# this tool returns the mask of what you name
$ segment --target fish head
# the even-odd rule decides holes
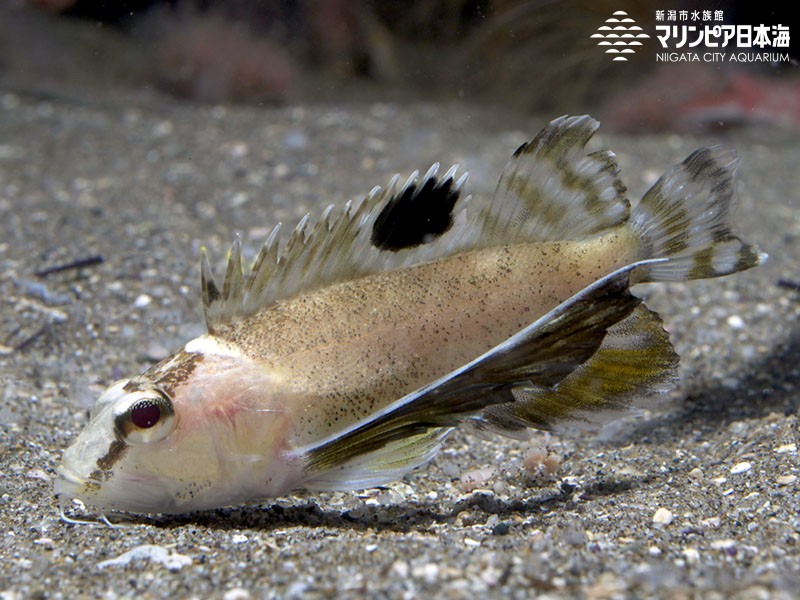
[[[64,454],[53,489],[62,504],[74,498],[103,511],[121,511],[139,513],[180,513],[240,503],[261,496],[271,495],[272,487],[282,488],[294,468],[287,454],[288,423],[283,404],[274,400],[274,377],[237,358],[213,356],[191,356],[192,372],[186,375],[187,357],[173,358],[139,376],[112,384],[99,399],[88,423]],[[167,369],[183,369],[183,380],[178,384],[163,375]]]
[[[164,391],[157,388],[132,385],[132,380],[122,380],[113,385],[100,397],[87,425],[64,454],[54,486],[58,498],[76,498],[106,510],[142,510],[150,512],[169,503],[170,493],[168,481],[159,476],[158,462],[169,447],[175,447],[173,436],[180,420],[173,401]]]

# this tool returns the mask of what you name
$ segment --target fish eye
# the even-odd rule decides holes
[[[135,444],[152,443],[164,439],[174,428],[176,421],[176,417],[172,402],[164,392],[154,389],[129,393],[126,397],[124,403],[115,411],[114,422],[115,433],[119,439],[125,442]]]

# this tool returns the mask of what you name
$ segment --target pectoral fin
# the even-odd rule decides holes
[[[552,388],[595,354],[605,338],[607,330],[630,315],[641,301],[628,291],[630,273],[638,264],[618,270],[589,286],[495,348],[463,367],[395,402],[376,414],[321,442],[296,450],[309,476],[309,487],[317,489],[352,487],[351,481],[367,482],[371,485],[390,480],[430,459],[438,448],[447,432],[465,418],[476,415],[490,406],[515,402],[514,390],[522,386]]]
[[[522,386],[513,390],[514,402],[487,407],[473,422],[479,429],[487,429],[507,436],[525,438],[530,427],[549,430],[575,426],[582,428],[596,428],[635,409],[640,408],[655,395],[668,391],[676,378],[678,358],[657,314],[640,305],[624,320],[611,328],[597,352],[554,387]]]

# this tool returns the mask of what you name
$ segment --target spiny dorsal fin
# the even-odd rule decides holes
[[[625,196],[625,187],[619,178],[619,169],[614,153],[606,149],[586,154],[584,147],[599,127],[599,122],[586,115],[573,117],[566,116],[553,120],[531,141],[518,148],[501,175],[493,199],[471,215],[472,228],[465,232],[472,244],[485,246],[518,242],[580,240],[597,234],[626,222],[630,212],[630,204]]]
[[[205,251],[201,263],[201,284],[206,322],[212,333],[216,324],[247,316],[300,292],[378,272],[412,265],[444,256],[456,250],[453,233],[466,225],[461,195],[468,173],[458,176],[456,164],[440,176],[437,162],[420,178],[416,171],[398,188],[399,176],[393,177],[386,189],[374,188],[357,209],[348,203],[339,211],[332,205],[327,207],[318,221],[312,225],[307,214],[297,225],[283,248],[279,248],[280,225],[273,230],[247,275],[243,272],[240,241],[235,240],[229,255],[224,283],[221,292],[214,281]]]
[[[460,251],[521,242],[574,240],[592,236],[625,222],[630,211],[612,151],[600,151],[586,154],[583,148],[600,125],[589,116],[562,117],[551,122],[530,142],[520,147],[506,167],[492,200],[472,207],[468,216],[461,193],[468,174],[457,177],[456,165],[439,177],[437,162],[421,178],[415,171],[398,191],[396,175],[385,189],[376,187],[355,210],[349,202],[341,211],[329,206],[314,225],[307,216],[302,219],[281,251],[276,227],[246,277],[242,269],[240,244],[236,242],[231,251],[222,292],[214,283],[207,260],[203,259],[202,276],[203,302],[209,331],[217,324],[249,315],[298,293],[361,276],[441,258]]]

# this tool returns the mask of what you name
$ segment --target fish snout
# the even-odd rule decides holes
[[[63,464],[57,467],[57,475],[53,483],[54,494],[60,501],[64,498],[70,499],[81,497],[80,490],[85,489],[87,481]]]

